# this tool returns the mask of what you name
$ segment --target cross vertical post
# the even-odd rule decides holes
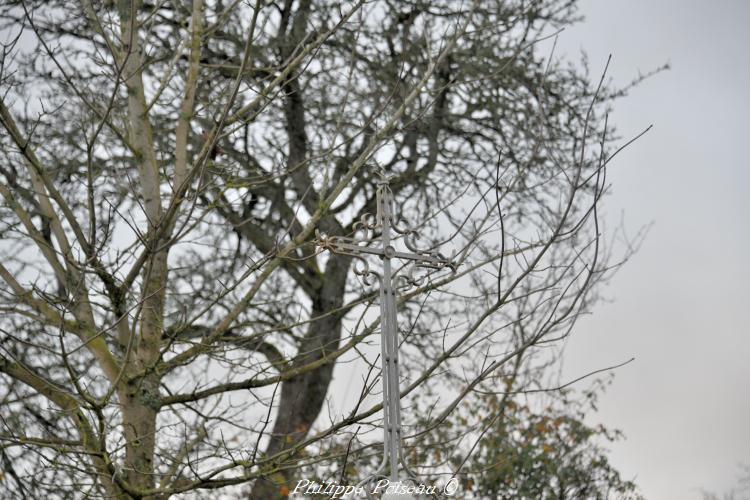
[[[390,481],[398,482],[398,464],[400,456],[401,432],[400,398],[398,370],[398,343],[395,295],[392,279],[391,259],[395,253],[395,249],[391,245],[391,215],[392,201],[389,188],[386,180],[381,180],[377,193],[377,213],[376,222],[381,228],[381,238],[383,252],[380,257],[383,261],[383,275],[380,289],[381,317],[381,344],[383,348],[384,396],[384,423],[386,444],[390,467]]]

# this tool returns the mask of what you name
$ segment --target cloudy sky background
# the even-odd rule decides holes
[[[623,136],[633,136],[652,122],[655,128],[614,161],[608,175],[615,193],[607,200],[607,218],[613,227],[623,214],[631,234],[650,221],[655,223],[642,249],[604,291],[614,301],[598,305],[593,316],[581,322],[566,349],[565,373],[569,378],[634,357],[636,361],[618,370],[615,381],[601,401],[601,411],[591,419],[624,430],[628,440],[612,446],[612,460],[626,477],[635,477],[647,498],[658,500],[699,500],[701,488],[724,493],[736,484],[739,463],[750,464],[750,250],[750,162],[747,151],[750,140],[750,1],[641,0],[585,0],[581,5],[586,21],[563,32],[557,46],[574,57],[581,48],[588,52],[592,73],[603,67],[609,52],[614,56],[609,70],[615,84],[624,85],[638,75],[669,61],[673,69],[648,80],[618,104],[611,118]]]

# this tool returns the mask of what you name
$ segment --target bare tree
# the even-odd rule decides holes
[[[745,500],[750,498],[750,466],[742,464],[737,464],[740,471],[738,475],[737,484],[729,490],[724,492],[720,495],[714,492],[701,489],[701,493],[704,500]]]
[[[429,273],[418,287],[400,290],[399,302],[408,448],[416,454],[422,444],[472,455],[474,441],[487,433],[487,419],[499,424],[511,417],[506,402],[479,413],[462,413],[466,402],[536,391],[545,396],[555,350],[596,300],[596,287],[630,255],[611,259],[602,240],[599,206],[607,189],[606,167],[618,151],[605,115],[611,102],[627,93],[553,58],[550,49],[557,31],[576,20],[575,1],[502,2],[338,1],[121,0],[115,1],[8,0],[0,8],[3,30],[2,86],[0,299],[3,481],[11,498],[166,498],[178,495],[201,498],[243,494],[260,500],[286,496],[301,473],[355,481],[377,457],[379,405],[377,293],[357,281],[358,264],[351,256],[322,253],[315,243],[316,230],[331,236],[352,236],[361,217],[374,212],[379,170],[387,175],[402,218],[422,234],[421,247],[453,250],[456,269]],[[462,473],[462,464],[424,457],[414,470],[435,480]],[[346,395],[331,393],[335,366],[337,377],[348,378]]]

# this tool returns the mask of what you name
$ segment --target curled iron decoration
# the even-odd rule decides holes
[[[316,244],[323,250],[327,250],[335,254],[350,256],[354,258],[353,272],[365,286],[371,286],[381,282],[380,274],[371,269],[365,254],[369,253],[367,245],[375,241],[375,232],[377,225],[370,214],[365,214],[354,225],[354,237],[334,236],[329,236],[316,230]]]

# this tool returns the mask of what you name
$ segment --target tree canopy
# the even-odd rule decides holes
[[[388,176],[401,223],[420,233],[419,247],[451,253],[457,270],[419,271],[420,285],[398,289],[407,453],[417,474],[432,482],[460,476],[467,498],[605,498],[637,494],[609,465],[594,438],[607,432],[583,424],[584,405],[570,393],[560,396],[550,375],[562,343],[597,300],[599,287],[638,245],[637,236],[623,255],[611,255],[598,210],[607,190],[606,168],[621,147],[606,118],[610,105],[629,90],[610,88],[603,73],[554,56],[555,35],[578,19],[575,1],[398,1],[8,0],[0,6],[2,27],[0,189],[0,373],[2,484],[16,498],[219,498],[224,494],[261,499],[284,497],[301,474],[358,481],[377,456],[381,420],[377,292],[356,279],[362,265],[355,257],[320,252],[315,235],[352,236],[362,218],[374,213],[379,172]]]

